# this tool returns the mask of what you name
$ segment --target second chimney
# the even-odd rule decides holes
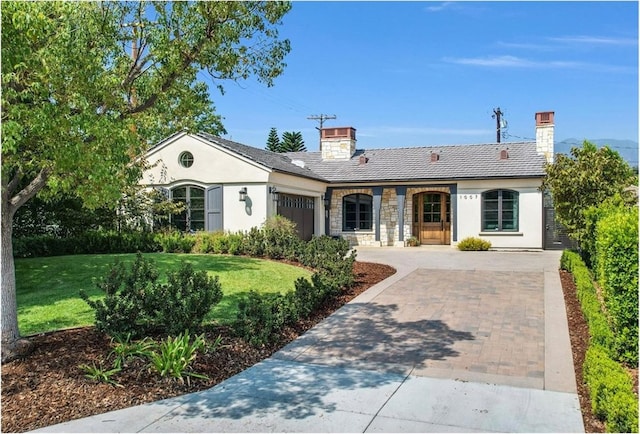
[[[349,127],[331,127],[329,128],[322,128],[321,133],[321,151],[323,160],[348,160],[352,157],[356,150],[356,132],[355,128]]]
[[[539,155],[544,155],[548,163],[553,163],[554,157],[554,112],[539,112],[535,114],[536,124],[536,149]]]

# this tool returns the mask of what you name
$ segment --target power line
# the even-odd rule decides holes
[[[319,149],[322,150],[322,140],[321,142],[322,134],[322,128],[325,120],[329,120],[336,119],[336,115],[331,115],[321,114],[319,115],[312,115],[308,117],[307,118],[307,119],[312,120],[318,120],[320,126],[315,128],[319,130]]]

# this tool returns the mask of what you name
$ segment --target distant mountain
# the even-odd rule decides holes
[[[589,142],[593,143],[599,147],[606,145],[610,148],[616,151],[633,167],[637,167],[639,159],[638,156],[639,153],[638,142],[631,140],[601,139],[596,139],[594,140],[588,139]],[[582,147],[583,140],[573,138],[569,138],[555,143],[555,152],[560,153],[569,154],[571,147]]]

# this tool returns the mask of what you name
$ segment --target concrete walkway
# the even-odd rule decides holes
[[[558,271],[560,252],[460,252],[448,247],[424,247],[416,248],[358,248],[358,260],[391,264],[399,272],[367,291],[270,358],[208,390],[44,428],[41,432],[494,432],[584,432],[575,383],[563,296]]]

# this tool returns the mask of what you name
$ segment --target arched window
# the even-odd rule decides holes
[[[172,189],[172,198],[173,202],[181,202],[186,205],[186,209],[181,213],[177,215],[173,215],[171,220],[173,225],[178,229],[184,231],[191,231],[204,230],[205,226],[205,196],[204,189],[196,186],[184,186]]]
[[[482,231],[518,231],[519,199],[519,193],[515,191],[498,189],[500,190],[493,190],[482,193]]]
[[[371,230],[373,218],[372,217],[372,196],[365,194],[352,194],[343,197],[343,231]]]

